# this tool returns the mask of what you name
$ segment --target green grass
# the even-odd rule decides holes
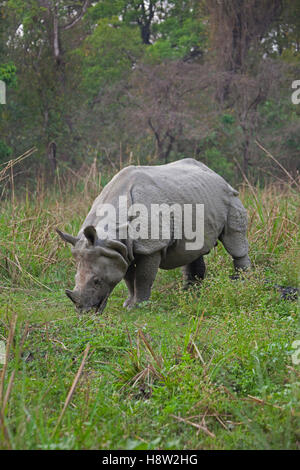
[[[137,309],[128,311],[121,307],[127,293],[123,282],[115,289],[102,316],[76,313],[63,291],[67,287],[72,288],[75,269],[70,252],[53,232],[55,226],[75,233],[87,212],[90,203],[97,192],[95,187],[85,198],[69,196],[23,198],[2,204],[0,219],[0,340],[7,340],[12,319],[17,315],[17,323],[4,382],[4,393],[8,398],[0,423],[0,447],[19,449],[295,449],[299,447],[300,432],[299,427],[299,366],[292,363],[293,341],[299,339],[297,302],[284,301],[272,286],[263,282],[265,278],[283,285],[297,285],[297,267],[299,199],[291,189],[280,192],[274,188],[257,191],[257,200],[246,190],[242,191],[242,198],[249,211],[249,237],[254,268],[244,279],[232,282],[229,278],[232,271],[230,258],[220,245],[206,257],[208,272],[202,285],[183,292],[180,270],[159,273],[155,282],[151,300]],[[83,372],[61,422],[56,429],[59,417],[88,343],[90,350]],[[21,351],[20,346],[27,323],[29,328]]]

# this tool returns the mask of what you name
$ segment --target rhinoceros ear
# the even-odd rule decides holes
[[[69,234],[63,232],[56,228],[57,229],[55,229],[59,236],[65,241],[72,244],[74,247],[79,238],[73,236]]]
[[[95,244],[97,240],[98,239],[97,234],[95,227],[91,225],[92,226],[87,226],[84,230],[84,234],[87,239],[91,245],[95,245]]]
[[[120,253],[123,257],[126,260],[128,256],[128,251],[126,246],[125,243],[123,243],[117,240],[112,240],[108,239],[104,241],[104,246],[111,249],[116,251]]]

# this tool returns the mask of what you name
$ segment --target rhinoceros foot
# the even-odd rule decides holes
[[[124,307],[129,309],[133,307],[135,303],[134,300],[134,298],[132,297],[128,297],[123,304],[123,308]]]

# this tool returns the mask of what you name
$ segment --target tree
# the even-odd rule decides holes
[[[72,80],[76,80],[76,69],[75,62],[70,72],[70,54],[73,48],[82,40],[74,31],[78,29],[89,4],[86,0],[75,3],[70,1],[30,0],[26,3],[15,0],[10,0],[6,3],[6,15],[9,25],[9,40],[6,45],[6,55],[11,57],[17,66],[19,78],[18,87],[10,99],[6,109],[10,117],[10,125],[7,131],[7,136],[14,150],[21,153],[24,149],[24,136],[14,132],[15,127],[22,128],[26,135],[27,143],[26,147],[39,142],[40,152],[48,158],[50,156],[49,149],[53,148],[52,143],[56,146],[58,155],[70,157],[72,140],[77,138],[78,134],[72,123],[73,115],[74,95],[71,84]]]
[[[90,17],[93,22],[100,19],[109,18],[118,16],[126,25],[138,26],[143,44],[147,45],[151,45],[152,30],[153,24],[164,15],[165,9],[169,7],[169,4],[174,2],[165,2],[162,0],[116,0],[112,2],[111,0],[102,0],[102,1],[94,3],[89,14]]]
[[[233,177],[233,161],[238,160],[245,173],[255,178],[263,172],[255,166],[262,155],[253,142],[257,139],[283,151],[279,158],[290,168],[297,168],[296,160],[299,153],[299,107],[290,104],[291,84],[299,74],[299,0],[231,0],[90,0],[0,0],[0,72],[7,82],[15,82],[15,86],[9,88],[9,101],[1,110],[0,128],[3,154],[7,159],[8,151],[20,154],[35,144],[40,150],[35,157],[36,166],[45,164],[55,170],[56,165],[80,166],[97,157],[102,165],[109,163],[116,170],[119,161],[153,162],[153,158],[163,162],[188,156],[199,158],[228,177]]]
[[[151,133],[155,141],[157,158],[167,163],[171,152],[178,146],[181,140],[191,138],[193,134],[197,133],[199,139],[205,132],[205,128],[197,118],[197,107],[192,106],[201,99],[201,93],[209,87],[211,80],[208,74],[200,65],[184,63],[180,61],[175,61],[154,65],[140,65],[132,77],[131,86],[128,92],[131,104],[130,118],[128,122],[130,126],[134,126],[134,130],[139,129],[142,134],[146,131]]]
[[[45,12],[44,18],[47,25],[49,36],[51,38],[53,54],[57,65],[60,65],[62,61],[63,49],[61,36],[63,32],[70,30],[76,26],[81,21],[89,6],[91,0],[82,0],[75,4],[73,1],[51,0],[37,0],[41,12]]]
[[[223,70],[235,73],[245,71],[246,63],[249,53],[251,47],[256,47],[268,32],[270,27],[279,16],[282,11],[283,5],[283,0],[249,0],[246,2],[242,0],[207,0],[207,4],[210,14],[210,21],[212,28],[212,37],[215,53],[221,70]]]
[[[256,131],[257,119],[256,119],[258,107],[267,99],[270,82],[267,77],[260,49],[262,42],[269,32],[270,28],[279,17],[283,8],[283,0],[264,0],[259,2],[255,0],[250,0],[246,2],[242,0],[225,0],[221,2],[217,0],[207,0],[207,4],[210,14],[210,20],[212,27],[212,38],[216,60],[218,83],[216,97],[223,108],[235,108],[243,137],[242,150],[242,162],[244,173],[247,174],[251,158],[250,151],[252,138]]]

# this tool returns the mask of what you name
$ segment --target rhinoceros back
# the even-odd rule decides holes
[[[233,202],[237,198],[238,192],[229,185],[224,179],[201,162],[188,158],[179,161],[157,166],[128,166],[115,175],[102,191],[95,201],[83,225],[81,232],[85,226],[90,225],[97,226],[98,221],[97,212],[102,204],[113,204],[118,214],[119,200],[120,196],[127,196],[129,205],[136,204],[143,204],[151,214],[151,204],[166,204],[170,205],[179,204],[182,208],[186,204],[204,204],[204,218],[205,240],[202,252],[207,253],[214,245],[225,225],[229,209]],[[148,240],[134,240],[135,252],[145,254],[164,249],[169,246],[171,241],[166,239],[152,240],[149,232]]]

